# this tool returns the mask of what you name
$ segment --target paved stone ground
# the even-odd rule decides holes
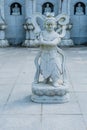
[[[71,85],[70,88],[70,101],[69,103],[59,104],[39,104],[31,102],[30,98],[31,92],[31,86],[33,79],[35,71],[35,67],[33,61],[38,49],[20,48],[0,48],[0,130],[87,130],[87,47],[74,47],[72,48],[63,48],[64,51],[66,56],[67,73]]]

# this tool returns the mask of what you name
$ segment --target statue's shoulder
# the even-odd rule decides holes
[[[53,34],[54,37],[59,38],[59,34],[55,31]]]
[[[46,31],[44,30],[42,31],[41,31],[40,35],[42,36],[46,36]]]

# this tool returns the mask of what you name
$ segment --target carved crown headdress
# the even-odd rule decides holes
[[[50,13],[51,12],[47,12],[46,15],[42,15],[41,13],[34,13],[32,19],[31,17],[32,21],[32,22],[35,27],[35,32],[40,32],[41,31],[40,27],[37,23],[37,20],[35,19],[39,18],[42,19],[43,23],[44,22],[47,20],[53,20],[55,23],[58,22],[58,24],[63,25],[65,25],[69,23],[69,16],[65,14],[60,14],[56,16],[54,16],[54,12]]]

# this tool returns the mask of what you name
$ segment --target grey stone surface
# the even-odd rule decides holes
[[[87,114],[85,115],[83,115],[86,126],[87,128]]]
[[[35,67],[33,61],[38,49],[18,48],[0,48],[0,130],[47,130],[51,129],[56,130],[86,130],[87,128],[87,89],[86,87],[87,83],[86,79],[87,75],[86,76],[87,70],[87,47],[71,47],[69,48],[61,48],[64,50],[66,57],[66,61],[68,77],[70,81],[71,85],[70,90],[69,88],[70,94],[70,102],[62,104],[39,104],[31,102],[30,97],[33,78],[34,77]]]
[[[45,104],[43,106],[43,115],[46,114],[44,115],[48,114],[46,115],[54,114],[58,114],[56,115],[60,114],[58,115],[62,114],[60,115],[65,114],[66,115],[73,114],[71,115],[76,114],[77,115],[81,114],[80,107],[79,109],[79,104],[77,102],[77,98],[75,94],[74,93],[70,93],[70,101],[68,103],[60,104],[53,104],[55,105],[49,104],[51,105]]]
[[[40,130],[41,129],[40,120],[40,116],[35,116],[37,117],[28,115],[27,116],[23,115],[25,116],[14,116],[14,115],[9,117],[8,114],[6,117],[5,115],[2,119],[2,121],[0,121],[0,129],[3,130],[8,130],[6,129],[13,130],[18,130],[16,129],[21,130],[29,130],[27,129],[32,130],[36,129],[34,130]],[[5,126],[4,124],[5,122]]]
[[[86,130],[86,128],[83,122],[82,116],[78,115],[80,116],[72,115],[74,116],[70,115],[55,115],[55,117],[52,115],[48,116],[43,116],[43,120],[42,125],[43,130],[47,130],[51,129],[56,130],[79,130],[77,129],[82,130]]]
[[[87,115],[87,99],[86,101],[87,97],[86,99],[87,93],[87,92],[79,92],[81,93],[77,93],[77,96],[80,107],[82,113]]]

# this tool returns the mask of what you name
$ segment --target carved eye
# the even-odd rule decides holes
[[[52,26],[54,24],[49,23],[48,26]]]

